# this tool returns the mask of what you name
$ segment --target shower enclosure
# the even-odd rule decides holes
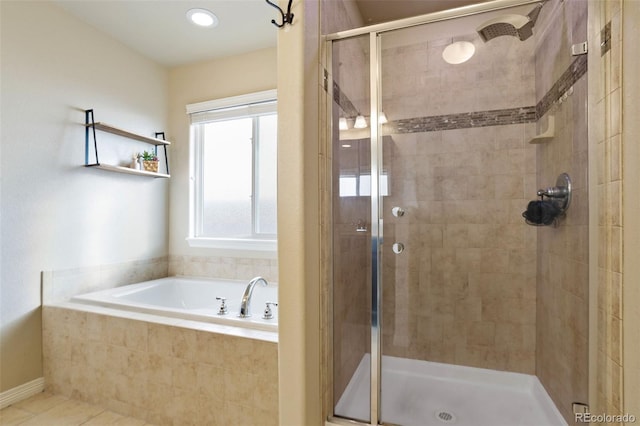
[[[587,403],[588,249],[586,91],[586,57],[571,47],[586,40],[586,3],[578,0],[501,0],[328,35],[326,69],[330,70],[333,264],[331,293],[332,386],[332,422],[354,421],[368,424],[425,425],[454,424],[480,426],[573,424],[574,403]],[[568,173],[573,181],[573,205],[553,227],[527,226],[521,214],[540,189],[554,184],[559,173]]]

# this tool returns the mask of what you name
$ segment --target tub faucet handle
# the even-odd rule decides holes
[[[266,302],[265,310],[264,311],[262,319],[271,319],[273,318],[273,314],[271,306],[278,306],[278,303],[274,302]]]
[[[222,301],[221,302],[218,312],[218,315],[226,315],[228,312],[228,308],[226,304],[226,298],[224,297],[216,297],[216,300]]]

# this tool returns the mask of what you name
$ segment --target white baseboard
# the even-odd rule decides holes
[[[28,398],[31,396],[44,391],[44,378],[41,377],[1,393],[0,394],[0,410],[8,406]]]

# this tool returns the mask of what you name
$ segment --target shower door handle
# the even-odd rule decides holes
[[[403,243],[395,243],[392,245],[392,249],[395,254],[399,254],[403,252],[405,248]]]

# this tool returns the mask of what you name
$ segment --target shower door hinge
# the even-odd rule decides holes
[[[609,21],[601,31],[600,36],[601,56],[602,56],[611,49],[611,21]]]
[[[571,48],[571,52],[573,56],[577,56],[585,54],[589,53],[588,52],[588,45],[586,41],[581,43],[573,44]]]
[[[327,70],[325,69],[323,69],[323,87],[325,91],[328,91],[328,83],[329,75]]]

